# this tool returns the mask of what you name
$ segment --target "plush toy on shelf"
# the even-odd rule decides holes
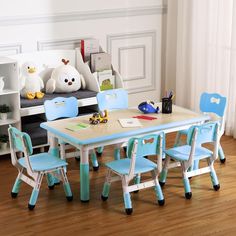
[[[46,93],[54,93],[52,92],[61,93],[68,93],[76,91],[80,89],[80,88],[85,89],[85,81],[82,75],[80,75],[78,71],[73,66],[69,65],[68,66],[69,60],[62,59],[63,65],[60,66],[54,69],[51,75],[51,78],[47,81],[46,86]]]
[[[40,90],[44,88],[44,84],[42,78],[38,75],[37,68],[34,62],[26,62],[22,65],[21,70],[21,96],[26,98],[28,99],[32,99],[37,98],[39,99],[44,97],[44,93]]]

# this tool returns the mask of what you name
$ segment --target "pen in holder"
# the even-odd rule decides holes
[[[167,97],[163,97],[165,98],[162,98],[162,113],[163,113],[167,114],[172,113],[172,98]]]

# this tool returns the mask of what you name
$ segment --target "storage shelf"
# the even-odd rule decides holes
[[[10,154],[10,148],[8,146],[7,148],[3,150],[1,148],[0,151],[0,155]]]
[[[4,90],[0,92],[0,96],[3,95],[14,94],[18,94],[19,92],[15,90],[5,89]]]
[[[4,57],[0,57],[0,66],[1,76],[4,76],[5,80],[5,87],[0,93],[0,104],[7,104],[12,110],[7,120],[0,120],[0,130],[3,134],[7,133],[7,126],[11,124],[20,129],[30,134],[32,141],[33,147],[40,147],[47,146],[47,131],[40,128],[40,123],[44,121],[37,122],[37,117],[44,119],[44,112],[45,114],[43,103],[31,105],[23,106],[21,102],[19,87],[20,87],[19,68],[23,62],[30,61],[32,57],[40,68],[41,67],[45,78],[51,73],[48,69],[44,69],[44,64],[53,65],[53,67],[61,65],[61,58],[66,58],[70,60],[71,64],[75,66],[81,74],[83,74],[86,81],[86,90],[89,90],[95,94],[88,96],[77,96],[78,100],[79,114],[92,113],[97,109],[97,101],[96,96],[97,92],[100,92],[100,88],[98,82],[91,72],[89,67],[83,60],[80,49],[72,50],[51,50],[15,55],[10,58]],[[123,83],[121,77],[117,72],[113,71],[116,77],[115,88],[123,88]],[[0,156],[10,153],[9,147],[5,150],[0,149]]]
[[[11,119],[1,120],[0,118],[0,126],[4,125],[8,125],[13,124],[19,122],[19,120],[15,119]]]

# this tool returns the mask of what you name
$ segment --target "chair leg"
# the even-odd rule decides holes
[[[141,181],[141,174],[139,174],[135,176],[134,180],[134,184],[139,184]],[[137,193],[140,191],[138,190],[132,192]]]
[[[104,148],[105,147],[98,147],[96,150],[97,156],[101,156],[103,152]]]
[[[46,178],[48,186],[49,189],[52,190],[54,189],[54,177],[50,174],[46,174]]]
[[[58,147],[58,146],[51,148],[50,146],[49,153],[54,156],[60,157],[61,153],[60,155],[60,151]],[[52,176],[48,178],[52,178],[54,182],[54,185],[59,185],[60,183],[60,179],[59,181],[56,177]],[[50,175],[52,174],[47,174]]]
[[[165,184],[168,172],[168,166],[170,161],[170,157],[167,155],[165,159],[164,165],[162,169],[162,170],[161,174],[160,172],[159,183],[162,188]]]
[[[163,193],[160,185],[158,179],[157,175],[155,171],[152,171],[152,177],[155,183],[155,190],[158,202],[159,205],[162,206],[165,204],[165,201]]]
[[[132,205],[131,196],[129,192],[125,192],[127,193],[123,193],[124,202],[125,206],[125,210],[127,215],[131,215],[133,211]]]
[[[34,187],[32,192],[31,195],[28,205],[28,209],[31,210],[33,210],[35,207],[37,201],[40,188],[43,176],[43,173],[39,173],[37,177],[37,180],[35,182],[35,187]]]
[[[166,139],[163,139],[163,150],[165,150],[166,150]],[[164,161],[166,157],[166,153],[163,151],[162,154],[162,160]]]
[[[64,160],[66,159],[66,148],[64,143],[61,143],[60,146],[60,158]]]
[[[175,140],[174,147],[176,147],[180,145],[181,137],[181,133],[179,132],[177,132]]]
[[[194,160],[193,169],[194,170],[200,169],[199,168],[199,160]]]
[[[133,211],[131,197],[130,192],[127,191],[128,184],[125,179],[125,177],[122,177],[122,181],[123,195],[124,202],[126,214],[129,215],[131,215]]]
[[[68,201],[72,201],[73,199],[73,195],[71,190],[70,185],[68,181],[66,173],[63,167],[61,170],[60,168],[60,173],[62,178],[64,191],[65,191],[66,197]]]
[[[21,183],[22,183],[21,177],[23,170],[23,168],[18,174],[17,178],[16,179],[11,192],[11,196],[12,198],[16,198],[19,192]]]
[[[184,163],[181,162],[182,174],[184,187],[185,193],[185,198],[187,199],[191,199],[192,195],[191,188],[190,184],[189,179],[186,174],[187,172],[187,171],[184,166]]]
[[[112,170],[108,169],[106,178],[105,182],[103,186],[103,189],[101,197],[102,200],[105,201],[109,198],[108,197],[110,191],[111,181],[110,182],[111,178],[111,171]]]
[[[114,149],[114,159],[116,160],[120,160],[120,149],[121,148],[117,147]]]
[[[225,163],[226,160],[223,149],[222,148],[221,144],[219,144],[218,154],[220,159],[220,160],[221,163]]]
[[[212,184],[215,191],[218,191],[220,188],[220,184],[218,180],[218,178],[215,171],[213,164],[215,162],[210,162],[212,161],[208,159],[208,164],[210,168],[211,172],[210,170],[210,175]]]
[[[91,155],[90,153],[91,157],[90,155],[91,159],[94,172],[95,170],[96,172],[99,168],[99,165],[97,160],[97,156],[95,150],[92,150]]]
[[[185,198],[187,199],[191,199],[192,195],[190,184],[189,179],[186,177],[184,177],[183,180],[185,192]]]

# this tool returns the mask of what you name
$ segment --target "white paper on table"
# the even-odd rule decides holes
[[[124,119],[119,119],[119,121],[121,125],[123,128],[134,127],[141,127],[142,125],[138,119],[136,118],[128,118]]]

